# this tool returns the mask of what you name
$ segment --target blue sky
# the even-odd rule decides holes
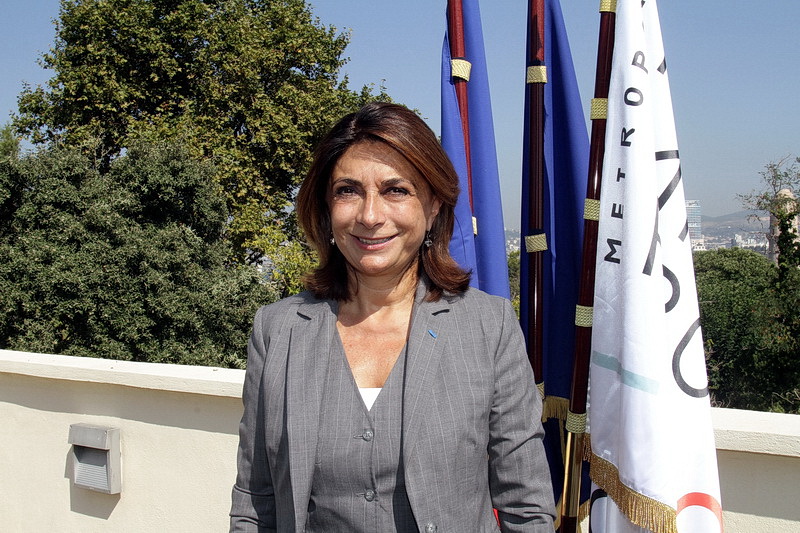
[[[800,34],[796,28],[800,15],[800,3],[796,0],[772,0],[751,4],[718,0],[672,0],[659,3],[687,199],[700,199],[704,214],[715,216],[741,210],[735,193],[746,193],[759,186],[759,173],[766,163],[790,155],[800,155],[800,68]],[[351,43],[345,54],[351,59],[345,69],[352,87],[383,83],[394,100],[420,110],[434,130],[439,132],[439,72],[446,0],[312,0],[312,10],[324,24],[351,31]],[[485,0],[481,2],[506,222],[508,227],[518,227],[519,178],[521,171],[521,152],[526,2],[519,0]],[[36,59],[51,46],[54,35],[53,19],[58,16],[58,0],[5,0],[0,29],[0,122],[14,110],[23,80],[33,84],[45,82],[50,74],[37,66]],[[597,0],[561,0],[583,101],[592,97],[599,18]]]

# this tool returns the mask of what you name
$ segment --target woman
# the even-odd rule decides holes
[[[469,277],[448,253],[459,180],[434,134],[417,115],[395,104],[373,103],[342,119],[322,141],[298,196],[297,215],[309,240],[319,254],[320,266],[305,279],[308,291],[259,309],[249,345],[236,484],[232,492],[231,531],[412,531],[439,532],[496,531],[514,531],[553,531],[551,486],[541,440],[541,404],[525,353],[521,334],[509,301],[468,288]]]

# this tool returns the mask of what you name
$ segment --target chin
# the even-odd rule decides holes
[[[409,270],[413,268],[413,264],[402,267],[394,265],[367,263],[367,264],[362,263],[355,268],[359,275],[366,278],[380,278],[393,277],[399,279],[403,277]]]

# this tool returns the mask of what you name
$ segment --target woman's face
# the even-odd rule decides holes
[[[332,229],[336,244],[349,264],[359,276],[385,280],[396,283],[417,259],[426,231],[430,229],[441,205],[441,201],[434,197],[426,181],[402,155],[386,144],[379,142],[363,142],[351,146],[339,159],[333,168],[328,195]]]

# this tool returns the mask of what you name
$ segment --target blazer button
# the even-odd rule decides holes
[[[363,440],[367,441],[368,442],[372,440],[374,436],[373,430],[367,429],[363,432],[362,436]]]
[[[374,500],[376,495],[375,491],[370,489],[365,492],[364,496],[366,500],[366,501],[370,502]]]
[[[425,532],[428,533],[436,533],[438,529],[436,525],[432,523],[428,523],[425,527]]]

